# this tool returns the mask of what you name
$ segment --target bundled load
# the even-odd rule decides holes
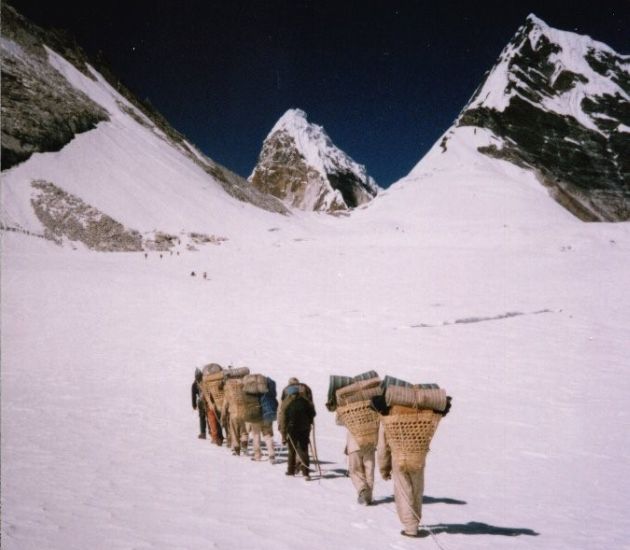
[[[205,366],[203,370],[202,389],[206,398],[209,403],[214,402],[218,411],[222,410],[225,397],[225,384],[228,379],[236,379],[241,378],[249,374],[248,367],[223,369],[219,364],[212,363]]]
[[[215,374],[222,371],[224,369],[217,363],[209,363],[203,367],[202,372],[205,375],[210,375]]]
[[[261,374],[248,374],[243,377],[243,388],[246,394],[253,395],[262,395],[268,392],[268,386],[267,377]]]
[[[382,394],[381,381],[376,371],[370,371],[352,378],[331,376],[327,408],[332,411],[336,409],[337,417],[337,423],[346,426],[361,448],[375,447],[378,439],[379,415],[371,406],[371,398]],[[331,396],[331,390],[335,393]]]
[[[335,375],[331,375],[329,384],[328,397],[326,405],[327,409],[333,413],[336,409],[338,404],[337,399],[337,391],[355,383],[368,380],[373,380],[378,378],[378,374],[372,370],[353,377]]]
[[[391,386],[413,387],[413,384],[389,375],[386,375],[381,384],[384,392]]]
[[[437,384],[413,384],[387,376],[383,384],[385,404],[390,412],[382,417],[387,442],[391,450],[393,459],[403,471],[411,472],[416,471],[424,467],[430,444],[442,416],[448,411],[449,403],[445,390],[441,389]]]
[[[222,372],[226,378],[242,378],[250,373],[249,367],[245,367],[235,368],[230,367]]]
[[[415,385],[411,387],[393,386],[388,387],[385,392],[385,401],[388,406],[392,406],[407,407],[415,409],[429,409],[440,412],[445,410],[447,403],[446,391],[440,388],[436,385],[430,385],[434,387],[427,388],[426,385]]]
[[[380,386],[381,382],[378,376],[371,379],[357,381],[336,391],[336,398],[337,406],[344,406],[349,404],[366,400],[370,400],[374,396],[383,394]]]

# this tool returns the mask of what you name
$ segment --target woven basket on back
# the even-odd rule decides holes
[[[224,378],[222,370],[214,373],[204,373],[201,385],[204,396],[209,403],[210,401],[210,395],[219,411],[220,411],[223,404],[224,396],[223,382]]]
[[[392,453],[393,460],[402,470],[407,472],[416,471],[424,467],[431,440],[437,428],[441,415],[435,413],[431,410],[419,410],[409,409],[403,414],[392,414],[393,410],[386,416],[382,416],[386,438]]]
[[[244,393],[243,404],[244,407],[243,418],[245,422],[251,422],[255,423],[262,422],[262,409],[259,397],[260,396]]]
[[[242,379],[230,379],[226,381],[224,388],[225,390],[225,395],[224,399],[228,401],[229,413],[231,418],[243,419],[245,412],[245,394],[243,391]]]
[[[337,407],[337,417],[342,424],[345,425],[357,442],[360,447],[376,446],[378,438],[379,420],[379,415],[371,406],[371,400],[366,400]]]

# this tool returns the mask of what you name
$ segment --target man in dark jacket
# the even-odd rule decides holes
[[[205,402],[199,385],[202,380],[202,374],[201,370],[197,368],[195,371],[195,379],[191,386],[192,400],[192,406],[194,410],[198,410],[200,431],[198,438],[202,439],[206,439],[206,413]]]
[[[309,472],[309,448],[311,427],[316,414],[312,399],[312,394],[310,388],[304,384],[300,384],[297,378],[291,378],[288,385],[282,392],[283,397],[278,418],[279,431],[281,432],[283,444],[288,444],[288,463],[286,475],[295,475],[296,471],[301,471],[305,479],[310,479]]]

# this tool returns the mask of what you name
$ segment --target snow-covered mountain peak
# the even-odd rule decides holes
[[[454,127],[468,126],[489,129],[496,138],[495,143],[477,148],[485,155],[506,160],[534,171],[553,197],[581,219],[589,221],[616,221],[630,219],[630,114],[630,56],[616,53],[612,48],[587,36],[553,28],[531,13],[500,55],[497,61],[458,118]],[[439,144],[446,152],[451,132],[447,132]]]
[[[354,207],[371,200],[378,192],[378,187],[373,179],[367,173],[365,166],[359,164],[334,144],[322,126],[309,122],[306,114],[302,109],[292,108],[283,114],[273,127],[264,142],[258,162],[249,179],[257,188],[282,199],[292,206],[306,210],[336,211]]]
[[[309,124],[307,118],[307,114],[302,110],[298,108],[291,108],[286,111],[278,120],[272,129],[270,133],[271,134],[281,129],[289,131],[293,129],[297,131],[301,129],[305,129]]]
[[[501,54],[496,64],[469,103],[467,108],[486,107],[502,111],[509,105],[511,98],[518,96],[532,103],[538,103],[548,110],[573,117],[588,128],[599,132],[597,124],[581,104],[584,97],[608,95],[630,101],[630,90],[628,84],[628,72],[630,68],[630,56],[619,55],[612,48],[587,36],[553,28],[531,13]]]

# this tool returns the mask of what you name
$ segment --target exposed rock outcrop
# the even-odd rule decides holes
[[[79,198],[63,190],[52,183],[44,181],[35,181],[31,184],[34,191],[33,197],[31,201],[35,214],[45,228],[45,236],[59,243],[64,239],[81,242],[91,249],[98,251],[138,251],[143,249],[142,242],[142,237],[138,231],[126,228],[120,223],[86,203]]]
[[[482,153],[535,170],[552,197],[584,221],[624,221],[630,219],[630,56],[619,55],[607,46],[588,37],[553,29],[531,14],[503,52],[456,122],[456,126],[473,126],[490,129],[500,140],[500,145],[479,148]],[[447,139],[442,145],[443,149],[448,147]]]
[[[35,152],[58,151],[79,133],[95,128],[97,123],[108,119],[108,113],[84,94],[71,86],[69,82],[48,63],[48,56],[44,43],[45,38],[48,44],[55,45],[62,51],[81,69],[87,71],[80,50],[72,47],[71,42],[60,33],[46,33],[31,24],[4,2],[2,8],[2,35],[0,44],[2,59],[1,89],[2,97],[2,170],[28,159]]]
[[[281,117],[265,140],[256,166],[249,179],[253,186],[262,192],[279,198],[289,205],[300,209],[330,212],[350,209],[370,201],[378,193],[378,186],[368,174],[364,166],[358,164],[334,145],[322,127],[309,123],[305,113],[298,109],[291,109]]]

